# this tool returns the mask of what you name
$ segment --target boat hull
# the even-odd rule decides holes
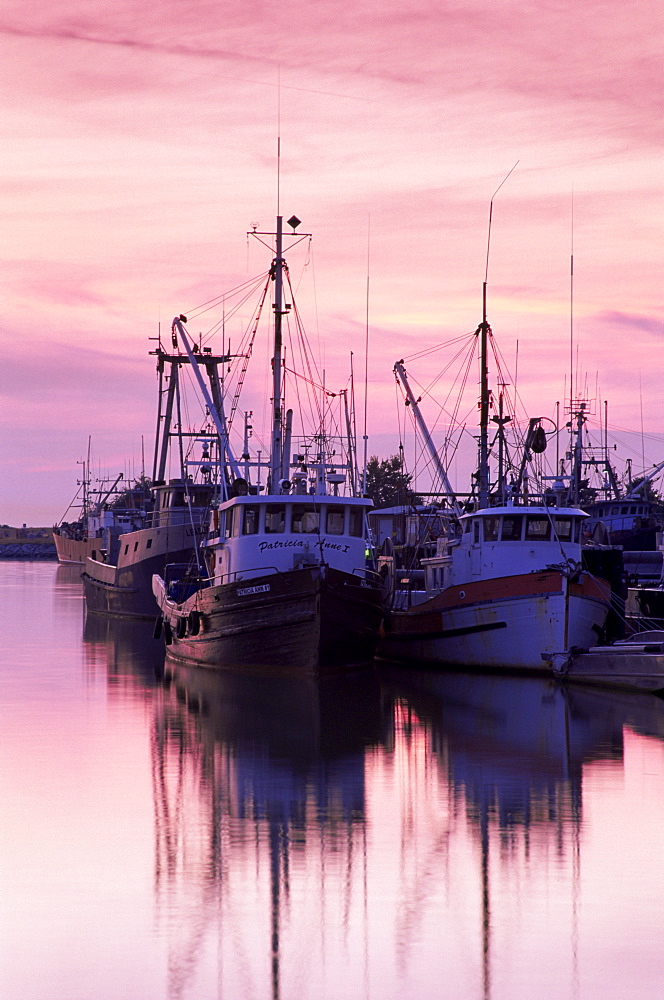
[[[88,558],[82,576],[88,612],[116,617],[153,620],[159,609],[152,590],[152,578],[154,574],[163,574],[168,563],[186,563],[193,558],[194,544],[193,529],[181,526],[173,528],[144,529],[122,537],[123,545],[118,566]],[[125,544],[128,537],[132,540],[130,545]],[[146,555],[151,550],[154,555]]]
[[[72,538],[53,530],[53,536],[57,557],[60,563],[69,564],[85,564],[88,557],[95,558],[100,554],[101,539],[92,537],[80,539]]]
[[[632,641],[586,650],[573,655],[562,655],[554,661],[554,674],[562,680],[610,688],[624,688],[660,694],[664,693],[664,647],[661,641],[653,643],[638,643],[636,635]]]
[[[338,669],[365,664],[373,660],[383,611],[380,589],[360,577],[325,567],[308,567],[287,572],[267,574],[247,580],[203,588],[181,603],[167,599],[160,577],[155,580],[155,590],[162,610],[168,658],[215,669],[231,668],[311,674],[321,670]]]
[[[558,570],[480,581],[448,588],[425,603],[401,612],[393,612],[388,619],[378,649],[379,656],[392,660],[418,661],[433,665],[524,670],[550,673],[553,657],[557,650],[596,645],[606,620],[609,608],[609,587],[584,573],[574,583]]]

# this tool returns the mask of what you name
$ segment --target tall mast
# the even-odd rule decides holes
[[[476,332],[480,335],[480,432],[479,447],[478,492],[480,509],[489,505],[489,487],[488,436],[490,397],[488,382],[488,336],[490,329],[487,319],[487,292],[493,201],[498,193],[518,164],[518,159],[498,186],[490,201],[485,272],[485,279],[483,285],[483,319]]]
[[[277,215],[276,254],[273,266],[273,279],[275,283],[274,306],[274,352],[272,361],[273,377],[273,421],[270,464],[270,490],[273,494],[278,491],[278,484],[282,474],[282,454],[283,450],[282,435],[282,393],[281,388],[282,370],[282,328],[283,302],[283,260],[282,215]]]
[[[489,494],[488,439],[489,409],[488,364],[487,362],[489,325],[487,321],[486,307],[487,293],[487,280],[483,284],[483,318],[478,330],[480,337],[480,430],[479,453],[478,486],[480,508],[488,506]]]

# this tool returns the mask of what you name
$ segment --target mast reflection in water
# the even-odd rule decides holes
[[[657,698],[564,689],[544,680],[384,669],[323,682],[251,677],[190,669],[163,676],[163,651],[146,626],[83,619],[79,582],[45,566],[8,564],[0,588],[15,632],[4,650],[0,704],[3,810],[0,825],[4,886],[0,995],[23,1000],[258,997],[291,1000],[346,997],[361,1000],[445,995],[465,999],[659,997],[664,974],[660,940],[664,909],[660,856],[664,811],[664,706]],[[29,644],[19,623],[34,620]]]
[[[365,750],[380,741],[381,719],[378,683],[373,673],[328,681],[264,678],[177,668],[155,716],[152,747],[155,782],[156,849],[156,891],[160,911],[168,913],[176,934],[174,981],[179,981],[188,964],[187,914],[196,908],[198,932],[215,917],[221,917],[220,933],[236,958],[270,954],[271,996],[280,997],[282,932],[286,935],[286,954],[293,953],[293,930],[309,944],[296,960],[301,967],[288,969],[286,980],[315,975],[309,963],[310,952],[327,951],[326,937],[332,930],[348,940],[355,916],[351,903],[357,879],[366,867]],[[233,988],[265,995],[253,970],[246,981],[234,981]],[[183,890],[187,901],[182,912],[177,909]]]

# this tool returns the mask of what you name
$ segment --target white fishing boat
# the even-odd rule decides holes
[[[202,547],[198,564],[173,565],[153,577],[153,589],[160,611],[155,632],[164,636],[169,658],[216,669],[229,667],[307,673],[365,663],[373,658],[383,611],[383,591],[375,566],[367,519],[372,501],[360,495],[350,423],[346,453],[342,460],[321,426],[292,456],[294,411],[284,409],[282,318],[293,307],[283,301],[283,281],[287,271],[283,253],[282,217],[277,217],[276,250],[266,287],[274,287],[271,422],[271,442],[266,485],[260,484],[260,461],[252,463],[245,454],[244,475],[230,479],[235,464],[225,438],[225,467],[219,506],[212,512],[209,534]],[[189,340],[182,316],[173,320],[174,333],[190,352]],[[227,432],[223,413],[209,400],[222,439]]]
[[[461,516],[462,534],[458,539],[439,538],[437,555],[421,560],[425,570],[425,586],[421,602],[402,610],[397,606],[387,619],[379,650],[385,658],[464,666],[540,670],[551,669],[551,659],[558,650],[598,643],[610,608],[610,585],[583,569],[580,536],[587,515],[578,509],[515,505],[483,509]]]
[[[589,517],[580,509],[557,506],[555,490],[538,502],[522,488],[524,464],[530,452],[542,449],[542,424],[532,420],[524,446],[524,461],[517,481],[507,486],[500,462],[496,483],[491,483],[488,433],[491,399],[488,381],[487,350],[491,332],[486,317],[486,286],[485,282],[483,320],[476,332],[479,349],[481,394],[480,401],[479,462],[475,480],[478,487],[473,509],[463,514],[457,501],[459,533],[438,538],[436,553],[419,561],[424,571],[424,589],[399,588],[400,575],[390,563],[394,557],[387,552],[379,561],[387,580],[393,580],[393,610],[386,620],[379,651],[384,658],[456,666],[541,671],[550,670],[553,656],[560,650],[599,643],[611,605],[611,586],[588,570],[583,547],[583,525]],[[407,392],[407,402],[421,421],[417,402],[408,382],[403,362],[394,367]],[[429,434],[422,428],[434,461],[439,462]],[[502,401],[496,418],[501,435],[504,423]],[[439,469],[449,497],[452,491],[443,468]]]

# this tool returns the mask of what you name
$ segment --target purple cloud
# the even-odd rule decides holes
[[[664,320],[648,316],[624,313],[617,311],[605,311],[597,314],[596,318],[600,322],[622,330],[638,330],[658,336],[664,334]]]

